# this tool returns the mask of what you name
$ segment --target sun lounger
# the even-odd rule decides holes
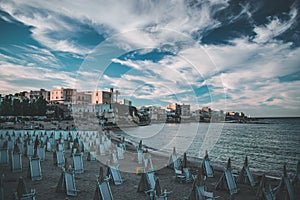
[[[294,200],[294,190],[293,185],[292,185],[290,180],[287,175],[286,165],[284,165],[282,178],[281,179],[279,184],[274,190],[277,198],[278,197],[285,198],[285,199]]]
[[[74,172],[68,171],[64,169],[63,170],[59,180],[58,184],[56,188],[56,192],[64,192],[69,196],[77,196],[77,192],[79,192],[80,191],[76,189],[75,179],[74,176]]]
[[[227,169],[224,171],[227,183],[228,188],[231,195],[236,193],[238,192],[237,188],[236,183],[232,174],[230,170]]]
[[[57,150],[60,151],[64,151],[64,147],[63,143],[58,143],[58,145]]]
[[[96,152],[88,152],[87,160],[90,161],[96,161]]]
[[[178,180],[181,182],[183,182],[188,183],[193,181],[193,177],[191,173],[190,172],[189,168],[184,168],[181,170],[175,170],[176,178]]]
[[[94,197],[94,200],[113,200],[113,197],[110,186],[108,181],[99,182],[97,179],[97,186]]]
[[[210,178],[214,177],[214,172],[212,167],[210,163],[210,159],[209,161],[207,150],[206,153],[202,163],[202,168],[204,168],[204,172],[206,176],[206,177]]]
[[[64,165],[65,158],[64,156],[64,152],[62,151],[55,151],[54,154],[54,164],[55,164],[59,167],[63,167]]]
[[[121,185],[123,182],[121,175],[117,167],[113,166],[109,166],[108,168],[108,172],[110,180],[112,180],[115,185]]]
[[[8,166],[9,162],[9,160],[8,149],[6,148],[1,148],[0,151],[0,166]]]
[[[14,194],[15,194],[15,200],[33,200],[37,199],[34,197],[36,197],[36,193],[34,189],[32,189],[31,192],[26,194],[21,194],[23,195],[19,198],[16,191]]]
[[[22,170],[22,154],[20,153],[12,153],[11,160],[11,168],[12,172],[21,172]]]
[[[223,187],[225,180],[228,190],[230,194],[231,195],[236,194],[238,191],[235,180],[232,174],[231,169],[231,162],[229,157],[228,161],[227,166],[228,167],[224,168],[224,172],[220,179],[219,180],[216,185],[216,189],[219,189]]]
[[[205,191],[205,187],[204,185],[202,186],[196,186],[196,200],[211,200],[215,199],[213,192],[211,192]]]
[[[214,177],[214,173],[209,161],[210,160],[204,160],[204,165],[205,173],[208,178],[210,178]]]
[[[27,149],[26,154],[28,158],[32,157],[34,153],[34,146],[32,144],[28,144],[27,147]]]
[[[45,154],[46,152],[45,151],[45,147],[38,147],[37,150],[38,157],[39,157],[41,161],[44,161],[46,156]]]
[[[176,154],[172,154],[171,156],[172,158],[174,170],[177,169],[178,171],[181,167],[181,160],[178,158]]]
[[[148,194],[149,194],[149,198],[154,200],[167,200],[167,196],[172,192],[167,192],[166,189],[163,193],[160,186],[159,179],[157,178],[156,177],[154,185],[154,189],[153,190],[149,190],[145,192]]]
[[[244,183],[248,181],[253,188],[256,184],[253,177],[251,172],[250,171],[248,164],[248,159],[246,156],[244,164],[241,171],[240,171],[238,179],[238,182]]]
[[[141,173],[141,177],[138,187],[138,192],[146,192],[146,193],[150,191],[153,191],[155,186],[155,174],[156,173],[152,172]]]
[[[30,177],[32,181],[42,180],[42,174],[41,169],[40,158],[36,157],[38,158],[30,158],[28,172],[28,177]]]
[[[65,180],[66,190],[66,194],[69,196],[77,196],[78,189],[77,191],[76,189],[75,181],[74,174],[74,173],[69,172],[65,171],[64,174]]]
[[[83,164],[82,153],[78,154],[74,154],[73,157],[73,164],[75,173],[83,173],[84,171]]]

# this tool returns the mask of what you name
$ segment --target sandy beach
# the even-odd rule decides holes
[[[29,161],[28,157],[22,156],[23,171],[18,173],[12,173],[10,166],[6,167],[1,167],[1,174],[4,174],[3,184],[4,194],[4,199],[14,199],[13,193],[16,191],[19,177],[23,177],[28,191],[31,189],[36,189],[36,199],[40,200],[53,199],[93,199],[96,186],[96,177],[99,173],[99,168],[103,167],[106,174],[107,167],[104,162],[96,161],[87,161],[88,152],[83,152],[83,157],[84,173],[80,174],[75,174],[75,178],[76,188],[80,191],[76,197],[69,197],[64,193],[56,193],[56,187],[63,169],[61,169],[53,164],[53,152],[46,152],[46,160],[41,162],[42,176],[42,180],[38,181],[31,181],[27,176]],[[182,183],[177,180],[173,169],[167,166],[160,169],[155,172],[160,181],[160,185],[163,190],[171,191],[171,193],[168,197],[168,199],[182,200],[188,199],[193,187],[193,183]],[[141,176],[134,173],[125,172],[121,167],[120,172],[124,182],[123,184],[116,186],[110,182],[110,185],[114,199],[119,200],[130,199],[137,200],[150,198],[146,194],[137,192],[139,183]],[[238,193],[230,197],[228,190],[216,190],[215,186],[222,174],[222,170],[214,167],[215,174],[215,178],[208,178],[206,182],[207,190],[214,193],[214,196],[221,200],[233,199],[242,200],[250,200],[257,199],[256,196],[257,189],[259,184],[253,188],[248,184],[237,184],[238,189]],[[201,163],[200,159],[191,161],[188,156],[187,168],[188,167],[193,175],[196,175]],[[125,160],[119,160],[120,166],[123,166],[131,162],[136,163],[136,155],[131,152],[125,152]],[[275,179],[267,178],[266,185],[270,184],[272,188],[276,187],[279,183],[280,179]],[[70,165],[72,161],[70,150],[65,149],[65,156],[68,160]],[[153,164],[155,165],[161,162],[159,157],[153,155]],[[299,188],[295,188],[295,199],[300,199],[300,192]],[[259,183],[261,174],[254,174],[255,181]],[[106,156],[102,156],[101,161],[105,161],[111,158],[107,154]],[[164,160],[169,158],[160,158]]]

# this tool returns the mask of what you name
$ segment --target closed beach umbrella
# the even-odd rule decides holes
[[[20,177],[19,180],[17,188],[17,195],[19,199],[21,198],[23,194],[27,194],[27,191],[24,181],[22,177]]]
[[[183,168],[186,168],[187,166],[187,156],[185,151],[183,158]]]
[[[155,183],[155,192],[158,197],[161,195],[161,189],[160,185],[159,180],[160,179],[156,178]]]

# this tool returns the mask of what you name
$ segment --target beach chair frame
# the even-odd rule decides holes
[[[205,170],[205,175],[209,178],[213,178],[214,176],[214,172],[209,160],[210,159],[204,159],[203,162],[202,166]]]
[[[96,192],[94,198],[94,200],[112,200],[114,199],[112,193],[110,186],[108,181],[99,182],[97,179],[97,187]]]
[[[20,153],[12,153],[11,158],[11,169],[13,173],[18,172],[22,172],[22,154]]]
[[[46,156],[46,152],[45,147],[38,147],[37,150],[38,157],[39,157],[41,161],[44,161]]]
[[[40,158],[29,158],[29,175],[32,181],[37,181],[42,180],[42,173],[41,169]]]
[[[26,194],[23,194],[21,198],[18,197],[17,192],[14,192],[15,196],[15,200],[35,200],[36,199],[35,196],[36,198],[36,193],[35,189],[32,189],[30,193]]]
[[[77,173],[84,173],[83,160],[83,154],[81,153],[79,154],[74,154],[73,157],[73,162],[74,172]]]
[[[9,156],[8,152],[9,152],[7,148],[1,148],[0,151],[0,166],[8,166],[9,164]]]
[[[26,152],[26,156],[29,158],[33,156],[34,152],[34,148],[33,144],[28,144],[27,147]]]
[[[211,200],[215,199],[213,192],[209,192],[205,190],[205,186],[204,185],[202,186],[196,186],[196,199],[199,200]]]
[[[226,185],[228,190],[231,196],[232,195],[238,193],[238,191],[236,183],[234,178],[230,169],[227,169],[225,168],[223,173],[216,185],[216,189],[220,189],[223,188],[224,182],[226,182]]]
[[[189,168],[184,168],[181,170],[175,170],[176,175],[176,179],[182,182],[188,183],[193,181],[193,176],[190,171]]]
[[[121,176],[120,172],[116,166],[109,166],[108,171],[109,169],[109,176],[112,181],[113,181],[114,185],[121,185],[123,182],[123,180]]]
[[[59,167],[63,167],[65,163],[65,159],[64,152],[62,151],[55,151],[56,165]]]
[[[77,196],[78,189],[77,191],[76,187],[74,173],[66,171],[64,171],[64,176],[65,184],[66,194],[69,196]]]

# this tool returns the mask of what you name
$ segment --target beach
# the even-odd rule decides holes
[[[103,163],[109,159],[111,155],[106,155],[95,161],[87,161],[88,152],[83,152],[83,157],[84,173],[80,174],[75,174],[75,182],[77,190],[79,190],[78,195],[74,197],[69,197],[64,193],[57,193],[56,189],[62,169],[54,165],[52,152],[46,152],[46,156],[45,160],[41,162],[42,180],[38,181],[31,181],[27,176],[27,172],[29,164],[29,159],[22,155],[22,160],[23,168],[22,172],[11,173],[10,165],[6,167],[1,167],[1,174],[4,174],[3,184],[4,194],[4,199],[14,199],[13,194],[17,188],[19,177],[23,177],[28,191],[31,189],[36,189],[36,199],[84,199],[93,199],[97,183],[96,182],[100,167],[103,167],[106,175],[107,166]],[[121,176],[124,181],[121,185],[115,186],[112,182],[110,185],[114,199],[118,200],[131,199],[135,200],[142,199],[150,199],[145,193],[137,192],[139,183],[141,176],[134,173],[135,169],[131,166],[138,166],[135,152],[127,150],[124,155],[125,160],[119,160],[120,170]],[[228,190],[216,190],[215,187],[217,182],[222,175],[223,171],[219,166],[214,166],[215,177],[206,179],[207,191],[213,192],[215,197],[221,200],[229,199],[248,200],[256,199],[256,194],[260,178],[262,174],[258,173],[253,173],[254,178],[257,183],[253,189],[249,184],[237,183],[238,193],[230,197]],[[166,190],[171,192],[167,199],[183,200],[188,199],[193,188],[193,183],[182,183],[177,180],[173,168],[166,166],[155,171],[155,175],[159,178],[162,191]],[[191,158],[187,154],[187,166],[190,170],[191,174],[196,175],[201,163],[200,159],[196,160]],[[168,157],[158,156],[152,155],[152,161],[154,166],[158,166],[164,160],[168,160]],[[272,188],[276,187],[281,180],[274,178],[267,178],[266,183],[267,187],[270,184]],[[71,152],[65,148],[65,156],[70,164],[72,163]],[[295,199],[300,199],[300,194],[299,189],[295,188]],[[111,132],[112,142],[117,142],[118,138]],[[128,165],[128,162],[131,172],[127,169],[122,170],[122,166]],[[65,129],[68,124],[60,124],[61,129]],[[67,140],[64,145],[67,146]],[[227,165],[224,162],[224,167]]]

